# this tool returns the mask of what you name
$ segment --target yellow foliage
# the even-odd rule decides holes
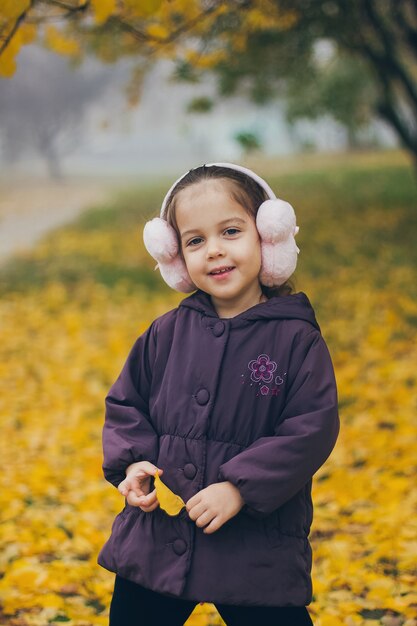
[[[185,505],[184,501],[177,495],[172,492],[163,482],[160,478],[157,472],[154,477],[154,481],[156,492],[157,497],[159,502],[160,508],[164,510],[168,515],[173,516],[178,515],[182,509]]]
[[[101,24],[105,22],[116,10],[116,0],[90,0],[94,11],[95,17],[97,24]]]
[[[45,42],[48,48],[57,53],[64,55],[77,55],[80,51],[80,47],[78,42],[74,39],[69,38],[54,26],[52,25],[48,25],[45,30]]]
[[[81,56],[91,36],[91,22],[104,27],[109,18],[113,16],[131,28],[119,34],[119,48],[126,54],[181,59],[184,55],[183,47],[186,41],[210,40],[211,49],[202,53],[185,52],[185,57],[199,70],[210,70],[220,61],[227,59],[231,51],[244,51],[249,33],[270,29],[284,30],[292,27],[298,18],[293,11],[282,11],[273,0],[255,0],[249,9],[238,13],[239,23],[234,32],[222,31],[217,28],[217,17],[235,9],[224,2],[205,6],[194,0],[124,0],[120,2],[113,0],[92,0],[83,12],[78,14],[80,21],[85,23],[86,29],[77,31],[77,39],[74,38],[74,25],[73,21],[63,22],[63,27],[59,29],[49,23],[49,18],[58,19],[60,15],[67,15],[71,7],[76,8],[76,3],[60,3],[40,13],[37,7],[27,0],[4,0],[0,11],[0,29],[3,38],[11,33],[19,17],[24,17],[12,39],[0,56],[0,75],[10,77],[16,70],[16,56],[21,46],[33,40],[42,21],[45,26],[45,42],[50,49],[60,54]],[[113,61],[117,56],[113,46],[108,44],[109,29],[103,28],[96,40],[95,52],[102,61]],[[25,23],[32,18],[37,25]],[[186,33],[192,36],[184,38]]]
[[[227,59],[227,54],[226,50],[218,49],[211,52],[201,53],[195,50],[187,49],[184,53],[185,59],[196,68],[204,69],[208,69],[214,66],[223,60]]]
[[[167,38],[169,35],[169,31],[166,26],[165,26],[161,24],[157,24],[153,23],[155,24],[151,24],[146,27],[146,31],[147,35],[153,38],[160,39],[162,40]]]
[[[32,25],[23,24],[16,33],[0,57],[0,76],[8,78],[14,74],[16,70],[16,58],[22,46],[31,43],[36,36],[36,28]]]
[[[156,14],[163,3],[163,0],[124,0],[123,5],[130,15],[137,17],[149,17]]]
[[[257,31],[277,29],[278,30],[286,30],[294,26],[298,19],[297,14],[293,11],[288,11],[282,12],[277,3],[270,0],[258,0],[251,9],[245,12],[244,17],[244,22],[242,28],[243,31]]]
[[[16,19],[24,12],[28,9],[31,3],[30,0],[2,0],[1,5],[1,10],[0,17],[4,20],[10,20],[10,23]]]

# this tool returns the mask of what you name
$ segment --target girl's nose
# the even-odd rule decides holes
[[[223,255],[223,247],[220,241],[216,238],[214,239],[209,239],[207,243],[207,256],[208,258],[212,258],[217,257]]]

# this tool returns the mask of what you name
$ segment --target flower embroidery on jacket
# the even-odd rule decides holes
[[[250,386],[254,386],[257,391],[256,397],[271,395],[276,397],[281,391],[279,387],[283,384],[286,373],[279,374],[274,377],[278,364],[274,361],[266,354],[262,353],[256,359],[252,360],[248,363],[248,368],[250,371]],[[245,385],[245,375],[241,373],[241,383]]]
[[[277,363],[271,360],[267,354],[260,354],[257,359],[249,362],[248,368],[252,370],[251,379],[256,382],[264,381],[265,382],[271,382],[273,378],[273,373],[277,367]]]

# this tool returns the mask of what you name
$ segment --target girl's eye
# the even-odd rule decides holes
[[[202,241],[202,237],[195,237],[186,244],[188,246],[192,246],[192,247],[197,245]],[[236,228],[232,227],[228,228],[224,232],[230,235],[234,235],[240,232],[240,230]]]
[[[201,238],[195,238],[191,240],[190,240],[187,245],[188,246],[192,245],[190,246],[197,245],[201,240]]]

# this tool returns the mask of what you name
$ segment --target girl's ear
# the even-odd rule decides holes
[[[172,288],[181,292],[188,293],[197,289],[190,277],[183,258],[178,241],[178,237],[173,227],[164,220],[160,218],[154,218],[145,224],[143,235],[144,243],[147,250],[158,263],[159,270],[166,283]]]

